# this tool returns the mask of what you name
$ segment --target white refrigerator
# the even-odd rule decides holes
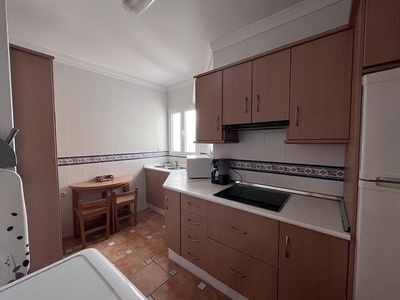
[[[363,77],[363,97],[361,143],[359,179],[359,191],[357,221],[355,277],[355,287],[354,292],[355,300],[400,300],[400,68],[386,71],[370,74]]]

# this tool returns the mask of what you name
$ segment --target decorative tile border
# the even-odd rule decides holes
[[[344,167],[330,166],[313,165],[305,164],[285,163],[279,162],[257,161],[243,160],[231,160],[230,165],[231,169],[268,173],[284,175],[296,176],[314,178],[339,181],[344,181]]]
[[[168,151],[160,151],[156,152],[147,152],[133,153],[113,154],[97,155],[85,156],[63,157],[58,157],[58,166],[78,165],[85,164],[103,163],[108,162],[118,161],[133,160],[155,158],[164,157],[168,157],[169,153]]]

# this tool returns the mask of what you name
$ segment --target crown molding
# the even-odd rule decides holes
[[[329,6],[345,0],[306,0],[300,3],[259,21],[224,37],[218,39],[210,43],[212,54],[216,52],[233,45],[250,38],[288,23]]]
[[[168,92],[169,92],[183,88],[188,86],[193,85],[194,81],[194,79],[193,78],[189,78],[185,80],[177,83],[170,86],[168,86]]]
[[[86,70],[98,73],[118,79],[124,80],[133,83],[160,91],[167,92],[168,88],[165,86],[159,85],[155,83],[121,72],[95,64],[86,61],[54,51],[32,44],[21,41],[16,39],[10,38],[10,43],[29,49],[53,56],[55,61]]]

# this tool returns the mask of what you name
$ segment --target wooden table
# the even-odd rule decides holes
[[[103,197],[105,197],[109,194],[111,194],[113,190],[124,186],[132,180],[132,176],[123,176],[119,177],[114,177],[114,179],[110,181],[99,182],[97,181],[90,181],[72,184],[68,186],[72,189],[72,199],[73,205],[72,209],[78,206],[79,197],[79,193],[97,193],[101,192]],[[77,216],[73,212],[74,232],[74,236],[79,237],[80,236],[79,223]],[[128,191],[129,187],[124,189],[124,191]]]

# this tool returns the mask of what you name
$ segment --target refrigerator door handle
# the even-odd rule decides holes
[[[390,177],[377,177],[375,181],[377,186],[387,187],[392,188],[400,189],[400,178]]]

